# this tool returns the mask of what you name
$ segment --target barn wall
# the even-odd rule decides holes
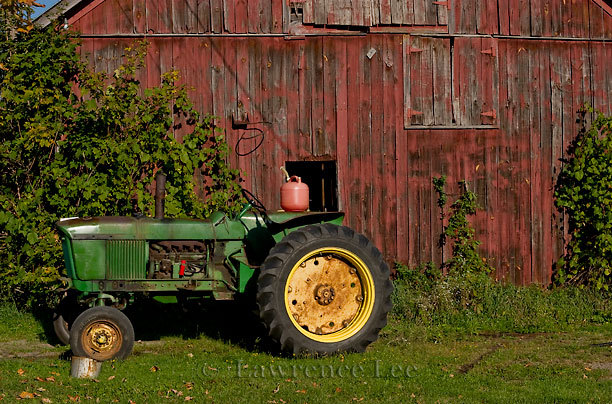
[[[483,209],[473,221],[484,253],[497,269],[496,277],[520,284],[549,283],[553,262],[562,254],[564,237],[563,218],[552,205],[552,188],[568,145],[578,129],[576,118],[578,110],[586,101],[608,115],[612,112],[612,42],[601,41],[510,38],[503,36],[445,36],[411,33],[292,36],[151,36],[146,70],[140,74],[144,86],[159,85],[161,73],[174,69],[181,71],[183,83],[195,86],[192,95],[198,109],[220,116],[219,124],[227,129],[228,140],[232,148],[246,131],[232,129],[232,117],[246,117],[266,134],[264,143],[256,152],[244,157],[232,155],[232,164],[245,172],[248,187],[273,209],[279,208],[280,168],[287,160],[337,160],[340,208],[347,212],[346,223],[369,236],[383,251],[386,258],[415,264],[432,260],[439,263],[450,253],[436,245],[443,226],[430,180],[435,176],[448,175],[449,191],[457,193],[456,182],[467,178]],[[82,53],[99,71],[112,71],[118,66],[123,48],[133,42],[134,38],[88,36],[83,40]],[[240,152],[253,145],[243,141]]]

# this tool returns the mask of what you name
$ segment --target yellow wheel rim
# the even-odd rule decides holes
[[[119,350],[121,348],[122,334],[120,330],[114,323],[109,321],[100,320],[92,323],[87,326],[81,337],[83,347],[90,357],[97,360],[107,360],[112,358]]]
[[[354,335],[364,327],[372,313],[375,299],[373,278],[366,264],[355,254],[342,248],[325,247],[312,251],[301,258],[292,268],[285,285],[284,299],[287,312],[296,329],[309,338],[318,342],[331,343],[343,341]]]

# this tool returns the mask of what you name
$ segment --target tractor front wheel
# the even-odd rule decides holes
[[[70,333],[70,343],[73,354],[76,356],[88,357],[98,361],[104,361],[116,358],[119,359],[124,359],[131,353],[134,343],[134,331],[131,323],[127,316],[117,309],[104,306],[90,308],[86,310],[77,317],[72,326]]]
[[[380,252],[366,237],[346,227],[329,224],[308,226],[292,232],[273,248],[263,264],[258,280],[258,290],[257,299],[261,318],[268,329],[270,336],[281,344],[282,349],[296,354],[305,353],[325,354],[341,351],[362,351],[372,342],[377,339],[379,331],[385,326],[387,314],[391,307],[390,299],[392,284],[389,279],[389,269],[383,260]]]

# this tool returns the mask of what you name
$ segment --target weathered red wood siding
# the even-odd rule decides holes
[[[562,254],[564,242],[563,218],[553,207],[552,189],[569,143],[577,131],[576,112],[586,102],[607,114],[612,114],[612,17],[595,2],[552,0],[451,1],[434,5],[428,1],[361,0],[353,1],[308,0],[301,2],[304,24],[291,22],[287,1],[157,0],[96,0],[70,18],[70,23],[85,34],[81,53],[100,71],[112,71],[119,65],[122,49],[147,32],[150,49],[141,79],[145,86],[157,85],[163,72],[178,68],[185,83],[195,86],[192,95],[198,109],[220,116],[220,125],[226,128],[229,142],[233,147],[243,131],[231,129],[231,118],[245,113],[265,134],[264,145],[249,157],[232,156],[232,164],[246,172],[247,186],[271,208],[279,208],[280,170],[285,161],[327,159],[337,160],[340,208],[347,212],[347,224],[369,235],[390,259],[414,264],[432,260],[439,263],[450,253],[439,249],[436,242],[442,229],[431,177],[447,174],[452,193],[458,180],[467,179],[483,208],[473,221],[485,255],[497,269],[496,277],[520,284],[549,283],[553,262]]]

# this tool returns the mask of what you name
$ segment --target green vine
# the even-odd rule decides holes
[[[479,207],[475,193],[469,190],[467,181],[464,180],[459,182],[460,190],[460,194],[456,201],[451,205],[451,210],[448,216],[448,223],[444,228],[439,245],[444,246],[449,240],[452,244],[452,256],[442,265],[447,269],[449,273],[454,273],[463,274],[475,272],[481,272],[488,273],[492,271],[492,267],[487,262],[485,258],[481,257],[478,250],[481,243],[474,238],[475,232],[467,217],[474,215]],[[433,179],[434,188],[438,195],[438,205],[441,209],[441,218],[444,219],[446,215],[444,211],[447,201],[447,196],[444,189],[446,182],[446,177],[443,176],[438,178]]]
[[[555,282],[559,284],[574,284],[608,290],[612,285],[612,118],[598,113],[588,130],[583,121],[583,128],[569,148],[569,159],[565,160],[555,188],[555,203],[567,216],[570,236],[564,256],[556,264]],[[583,117],[586,112],[594,113],[592,110],[583,111]]]

